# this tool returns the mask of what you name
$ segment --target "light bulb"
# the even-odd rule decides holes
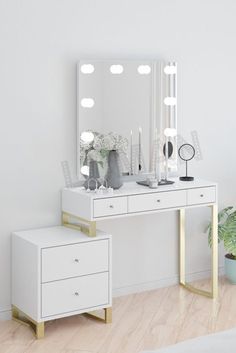
[[[113,74],[121,74],[123,71],[124,70],[122,65],[111,65],[110,68],[110,72]]]
[[[167,137],[175,137],[177,134],[177,130],[174,128],[166,128],[164,131],[164,135]]]
[[[91,64],[83,64],[80,69],[82,73],[86,74],[90,74],[94,72],[94,66]]]
[[[85,143],[90,143],[94,140],[94,136],[93,132],[89,131],[85,131],[81,133],[81,140]]]
[[[85,165],[81,167],[81,174],[88,176],[89,176],[89,166]]]
[[[95,102],[94,103],[94,99],[90,98],[85,98],[81,99],[81,106],[85,108],[91,108],[93,107]]]
[[[176,97],[166,97],[164,100],[164,104],[168,106],[172,106],[176,105],[177,101]]]
[[[144,75],[150,74],[151,70],[151,67],[148,65],[142,65],[138,66],[138,70],[137,68],[139,74]]]
[[[175,65],[169,65],[165,66],[164,70],[165,74],[169,75],[174,74],[178,73],[177,72],[177,66]]]

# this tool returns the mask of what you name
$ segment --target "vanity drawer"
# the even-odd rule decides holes
[[[42,282],[46,282],[73,277],[95,273],[106,271],[108,271],[109,251],[109,240],[96,240],[98,241],[93,241],[49,248],[45,249],[42,249]]]
[[[216,200],[216,189],[214,186],[212,187],[199,188],[188,190],[187,195],[187,199],[188,205],[198,204],[209,203],[214,203]]]
[[[164,192],[145,194],[136,195],[132,196],[129,196],[128,201],[128,209],[129,213],[147,211],[155,210],[174,207],[182,206],[186,206],[186,190],[179,190],[181,191]]]
[[[110,198],[98,199],[94,200],[94,218],[114,215],[125,214],[127,213],[127,197],[114,197]]]
[[[85,310],[85,309],[108,304],[109,300],[109,285],[108,272],[85,276],[64,280],[42,284],[42,317],[52,316],[75,311]]]

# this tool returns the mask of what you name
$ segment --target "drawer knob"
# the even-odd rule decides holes
[[[109,208],[113,209],[115,207],[113,205],[109,205]]]
[[[79,296],[79,293],[77,292],[74,293],[75,296]]]
[[[159,199],[157,199],[158,204],[161,200]]]
[[[204,197],[204,195],[202,194],[200,194],[200,197]]]
[[[76,259],[75,257],[74,262],[79,263],[79,259],[77,257]]]

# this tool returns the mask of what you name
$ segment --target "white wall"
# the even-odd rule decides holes
[[[198,130],[204,160],[192,164],[192,172],[197,176],[219,181],[220,190],[220,206],[235,203],[236,193],[234,186],[236,171],[236,164],[234,160],[236,116],[236,109],[234,104],[236,72],[234,67],[236,60],[235,37],[236,25],[235,18],[236,0],[207,0],[203,1],[175,0],[78,0],[0,0],[0,185],[0,311],[9,310],[10,303],[10,232],[15,230],[59,224],[60,220],[60,202],[59,191],[64,183],[60,165],[61,161],[67,159],[75,166],[76,78],[76,62],[83,57],[100,58],[155,58],[176,60],[179,65],[179,130],[188,140],[191,130]],[[104,222],[100,226],[114,233],[114,287],[135,286],[139,289],[144,282],[151,287],[158,284],[160,279],[173,279],[177,273],[177,245],[176,214],[171,213]],[[209,266],[206,238],[201,232],[208,218],[198,219],[198,211],[194,211],[190,226],[192,231],[188,245],[191,250],[189,269],[191,273],[208,270]]]

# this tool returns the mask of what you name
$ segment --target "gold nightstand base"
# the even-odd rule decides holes
[[[99,315],[95,312],[91,312],[84,314],[87,316],[91,317],[100,321],[102,321],[108,324],[108,323],[112,323],[112,307],[107,308],[103,309],[104,311],[104,317],[103,317]]]
[[[179,212],[179,256],[180,278],[180,285],[192,292],[200,295],[214,299],[217,299],[218,295],[218,215],[217,206],[218,205],[214,204],[208,207],[212,208],[211,209],[212,217],[211,223],[212,221],[212,263],[211,286],[211,291],[207,291],[199,289],[186,282],[185,263],[185,252],[186,254],[185,247],[185,209],[180,209]]]
[[[45,332],[45,327],[44,322],[37,322],[21,311],[15,306],[12,306],[12,319],[15,321],[27,326],[28,327],[32,329],[37,339],[39,339],[44,338]],[[110,307],[104,309],[104,317],[100,316],[95,312],[85,313],[84,315],[91,317],[98,320],[102,321],[107,324],[112,322],[112,307]]]
[[[14,306],[12,306],[12,319],[33,329],[34,332],[37,339],[43,338],[44,336],[44,322],[37,322],[25,314],[16,307]]]

